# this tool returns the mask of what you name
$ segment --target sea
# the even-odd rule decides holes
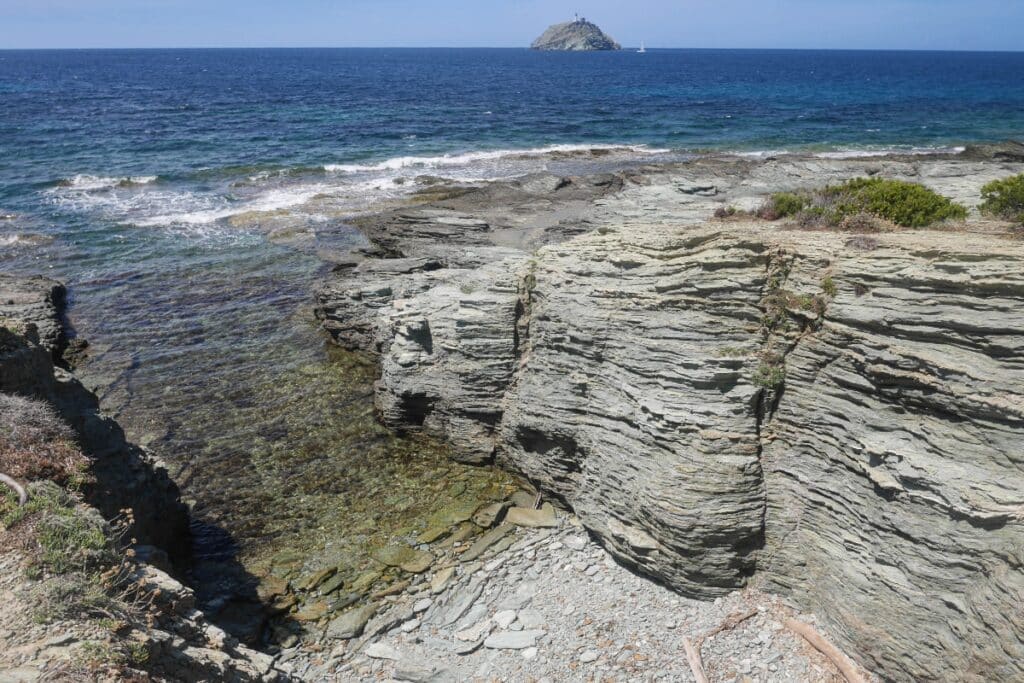
[[[1024,53],[658,50],[599,53],[542,53],[513,49],[253,49],[249,50],[138,50],[0,51],[0,271],[57,277],[69,286],[69,321],[92,346],[78,373],[134,438],[162,458],[194,507],[197,556],[242,552],[276,538],[318,530],[372,488],[366,478],[409,448],[372,427],[372,365],[332,353],[312,317],[312,288],[328,269],[320,256],[363,245],[350,217],[408,195],[426,176],[472,181],[508,178],[540,170],[571,173],[727,152],[755,156],[797,151],[828,156],[858,156],[888,151],[923,153],[1024,136]],[[422,464],[424,478],[446,467]],[[360,486],[347,485],[360,470]]]

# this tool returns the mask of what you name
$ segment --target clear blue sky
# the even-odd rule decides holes
[[[992,50],[1024,50],[1024,0],[415,0],[0,0],[0,48],[71,47],[306,46],[474,46],[519,47],[528,45],[548,24],[567,19],[578,10],[624,44],[666,47],[873,48]]]

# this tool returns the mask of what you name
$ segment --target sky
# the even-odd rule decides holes
[[[193,47],[525,47],[551,23],[567,20],[578,11],[625,45],[634,46],[645,40],[647,47],[1024,50],[1024,0],[630,0],[321,0],[0,0],[0,48]]]

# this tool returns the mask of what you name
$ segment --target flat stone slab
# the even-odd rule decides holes
[[[427,570],[433,562],[434,558],[431,553],[417,550],[407,546],[393,545],[374,551],[371,556],[380,563],[393,567],[398,567],[407,572],[417,574],[421,573]]]
[[[553,528],[558,526],[558,520],[554,508],[550,504],[546,504],[539,510],[518,507],[514,507],[508,510],[505,520],[507,523],[523,527],[538,528]]]
[[[361,634],[367,623],[376,611],[376,605],[367,605],[349,611],[334,619],[328,627],[326,637],[345,640],[353,638]]]
[[[522,631],[502,631],[491,635],[484,642],[484,646],[491,649],[498,649],[521,650],[534,646],[538,638],[546,634],[544,630],[524,630]]]

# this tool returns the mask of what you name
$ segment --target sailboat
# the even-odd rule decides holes
[[[644,54],[646,53],[646,49],[644,43],[644,41],[641,41],[641,45],[638,51],[636,52],[639,54]]]

